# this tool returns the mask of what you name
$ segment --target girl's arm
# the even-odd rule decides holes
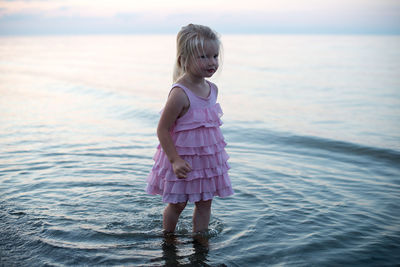
[[[187,173],[191,171],[191,166],[178,155],[176,148],[171,137],[170,130],[174,124],[178,117],[183,111],[183,110],[189,106],[189,102],[185,93],[181,88],[176,87],[172,89],[160,119],[157,130],[157,135],[159,139],[161,145],[168,158],[172,165],[174,172],[178,178],[187,178]]]

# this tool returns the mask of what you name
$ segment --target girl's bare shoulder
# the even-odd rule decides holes
[[[177,86],[176,86],[171,89],[168,99],[168,102],[171,102],[170,101],[176,104],[180,104],[181,105],[186,106],[189,104],[189,100],[188,97],[185,92],[181,87]]]

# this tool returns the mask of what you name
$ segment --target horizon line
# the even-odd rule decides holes
[[[223,30],[218,32],[218,34],[223,35],[383,35],[389,35],[393,36],[400,35],[400,31],[239,31]],[[0,37],[25,36],[65,36],[102,35],[176,35],[178,32],[168,31],[119,31],[109,32],[105,31],[103,32],[99,31],[99,32],[94,31],[80,32],[79,31],[75,32],[64,31],[62,32],[0,32]]]

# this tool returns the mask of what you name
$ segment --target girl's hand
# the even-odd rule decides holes
[[[173,170],[175,174],[179,179],[183,179],[187,177],[187,173],[191,171],[192,170],[190,165],[186,161],[181,158],[177,158],[172,164]]]

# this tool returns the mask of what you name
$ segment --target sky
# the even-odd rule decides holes
[[[139,33],[143,34],[176,33],[180,27],[189,23],[204,24],[210,26],[221,33],[255,34],[259,33],[288,34],[400,34],[400,0],[239,0],[108,0],[10,0],[6,1],[0,0],[0,35],[92,34],[128,34]]]

